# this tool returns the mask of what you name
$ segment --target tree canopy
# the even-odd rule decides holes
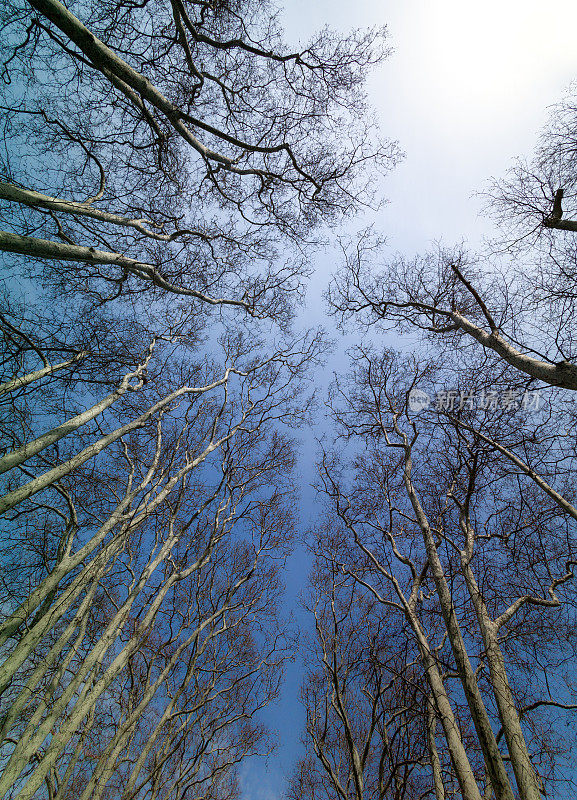
[[[519,161],[485,191],[499,231],[483,249],[437,246],[426,254],[390,256],[378,231],[340,239],[343,257],[326,295],[330,312],[357,341],[326,394],[314,382],[330,343],[322,327],[303,331],[298,316],[315,256],[354,215],[383,202],[381,176],[397,164],[400,148],[379,134],[365,95],[367,77],[389,54],[386,29],[356,30],[345,36],[326,28],[298,49],[285,44],[279,8],[256,0],[79,0],[11,0],[1,9],[2,145],[0,152],[0,248],[12,282],[3,284],[0,314],[0,477],[0,788],[7,799],[233,800],[242,796],[241,771],[252,757],[270,755],[276,743],[260,712],[278,698],[286,662],[302,658],[303,753],[286,785],[291,800],[447,800],[538,800],[574,785],[576,609],[575,389],[575,103],[571,94],[555,108],[533,158]],[[299,438],[320,418],[316,521],[306,531],[300,505]],[[309,549],[310,571],[298,620],[290,620],[283,598],[284,564],[299,540]],[[389,331],[396,333],[401,352],[390,348]]]

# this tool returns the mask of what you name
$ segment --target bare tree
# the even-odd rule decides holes
[[[502,179],[492,181],[487,195],[492,207],[492,213],[503,226],[508,234],[512,234],[510,246],[535,245],[540,239],[549,246],[555,246],[556,240],[561,247],[573,237],[559,237],[554,231],[577,232],[575,199],[576,113],[574,86],[570,86],[565,98],[551,107],[548,123],[541,133],[536,150],[530,158],[519,158]]]
[[[219,333],[205,327],[208,309],[228,307],[287,326],[305,273],[304,246],[318,241],[317,231],[369,201],[375,168],[387,168],[397,156],[394,145],[377,142],[363,113],[365,71],[386,56],[383,31],[360,32],[342,40],[326,31],[300,52],[283,45],[275,9],[258,2],[88,3],[71,10],[58,1],[16,2],[2,11],[3,137],[0,248],[32,301],[58,298],[51,314],[5,312],[1,318],[7,376],[1,387],[4,435],[2,511],[7,532],[4,567],[1,683],[7,705],[2,721],[2,788],[15,797],[236,797],[235,765],[246,755],[267,747],[265,734],[253,717],[276,692],[284,654],[282,625],[275,615],[276,572],[291,526],[285,481],[293,459],[289,442],[278,426],[300,423],[309,409],[298,383],[321,348],[318,334],[275,345],[269,330],[266,346],[234,323]],[[212,356],[199,351],[208,335]],[[38,278],[50,293],[39,297]]]
[[[534,635],[543,649],[542,660],[556,650],[573,659],[572,647],[557,630],[559,620],[554,614],[547,623],[543,610],[564,608],[563,614],[572,614],[573,544],[571,524],[558,504],[546,501],[532,479],[522,481],[515,475],[512,496],[507,488],[512,475],[505,470],[495,476],[493,451],[471,425],[468,438],[457,419],[448,425],[435,413],[414,418],[406,401],[413,385],[409,368],[387,353],[380,357],[359,349],[351,382],[343,384],[334,410],[346,437],[366,443],[355,463],[356,481],[348,492],[334,465],[325,460],[323,484],[340,526],[360,551],[357,564],[350,555],[340,561],[340,568],[370,590],[381,603],[403,611],[417,642],[463,796],[479,796],[452,705],[456,696],[446,689],[426,633],[427,613],[441,618],[454,663],[448,669],[460,682],[487,771],[486,792],[501,796],[514,796],[514,786],[505,765],[510,762],[520,797],[539,798],[544,777],[535,768],[546,755],[536,739],[529,740],[528,712],[556,702],[546,684],[527,686],[518,669],[520,652]],[[519,520],[506,512],[518,508],[523,521],[524,542],[519,537]],[[425,381],[431,370],[422,366],[415,374]],[[558,705],[573,708],[568,682],[569,697]],[[481,588],[475,562],[484,576]],[[500,749],[503,736],[507,744],[506,754]],[[555,678],[563,686],[563,670]],[[386,593],[393,588],[396,600]],[[560,540],[559,525],[566,533]]]
[[[310,609],[315,621],[315,637],[307,659],[309,670],[303,690],[303,699],[307,714],[306,746],[311,752],[294,778],[291,796],[308,797],[373,798],[380,799],[424,796],[428,788],[423,772],[429,764],[423,708],[428,696],[418,654],[403,628],[403,616],[397,616],[398,630],[394,629],[395,619],[389,611],[385,617],[373,595],[338,569],[334,560],[340,545],[323,528],[315,546],[317,557],[313,569],[312,605]]]
[[[575,107],[571,99],[557,106],[532,163],[519,161],[503,181],[495,182],[490,192],[490,208],[506,231],[494,248],[501,261],[496,268],[494,258],[471,256],[463,247],[437,251],[414,259],[396,258],[380,276],[367,267],[379,254],[379,244],[368,236],[346,252],[346,267],[330,293],[333,305],[341,317],[361,318],[368,324],[400,325],[404,329],[418,329],[437,355],[451,360],[463,393],[479,383],[471,365],[481,365],[475,354],[481,345],[488,377],[501,370],[511,385],[550,385],[546,393],[550,401],[540,418],[516,430],[465,412],[453,415],[453,438],[468,439],[469,454],[466,459],[469,487],[450,495],[459,510],[459,527],[463,540],[451,538],[482,639],[501,725],[521,797],[539,797],[540,780],[523,734],[524,704],[511,693],[503,651],[510,625],[520,632],[514,615],[531,618],[527,605],[557,608],[562,604],[557,589],[573,579],[574,547],[565,536],[560,541],[542,536],[537,544],[526,533],[536,551],[529,559],[519,550],[515,557],[535,582],[516,574],[510,594],[487,603],[486,589],[480,591],[471,561],[481,542],[483,570],[491,571],[489,554],[500,534],[501,538],[492,566],[502,582],[502,559],[508,560],[513,532],[480,533],[470,511],[480,470],[472,453],[487,447],[499,469],[514,475],[518,485],[510,501],[519,514],[555,503],[554,517],[561,511],[575,520],[572,491],[568,486],[574,477],[573,413],[564,409],[564,390],[577,388],[572,319],[574,315],[574,226],[572,222]],[[533,618],[531,625],[541,630],[543,651],[547,654],[549,638]],[[551,696],[534,704],[526,697],[528,709],[557,700]],[[514,648],[506,652],[510,663],[515,661]],[[516,263],[502,265],[512,253]],[[537,562],[548,571],[539,575]],[[541,518],[542,534],[548,527]]]
[[[365,322],[420,330],[427,339],[454,353],[473,347],[507,364],[531,381],[571,390],[577,389],[576,355],[572,321],[575,315],[576,242],[575,201],[576,105],[572,90],[565,100],[553,107],[551,117],[532,159],[519,159],[502,180],[493,180],[487,192],[487,211],[500,226],[481,254],[468,253],[465,247],[441,248],[415,258],[385,259],[376,239],[368,234],[346,249],[344,269],[331,290],[331,301],[340,316],[362,318]],[[382,270],[382,261],[389,261]]]
[[[91,296],[97,302],[149,288],[156,297],[167,291],[210,305],[231,305],[252,314],[286,321],[290,301],[302,283],[303,267],[298,251],[287,258],[287,246],[312,241],[315,228],[355,209],[371,195],[368,187],[375,169],[393,164],[397,152],[391,144],[372,142],[371,125],[365,121],[362,88],[367,68],[386,56],[382,30],[359,33],[342,40],[324,30],[305,50],[291,52],[282,42],[276,11],[264,3],[168,2],[154,5],[87,4],[74,13],[58,1],[16,3],[6,9],[5,77],[18,90],[7,89],[4,178],[0,191],[7,229],[0,236],[0,249],[45,263],[45,273]],[[364,181],[358,179],[370,162]]]
[[[188,377],[205,377],[205,383],[171,390],[166,359],[154,368],[159,349],[172,346],[161,337],[152,342],[142,362],[121,378],[112,393],[52,429],[32,436],[47,417],[27,414],[34,388],[45,379],[56,381],[76,364],[76,355],[58,370],[43,368],[12,376],[6,391],[23,410],[24,440],[2,457],[7,486],[1,505],[7,524],[17,525],[5,558],[5,576],[19,576],[4,584],[2,635],[2,690],[8,703],[2,721],[2,790],[21,798],[37,796],[45,786],[49,797],[79,796],[80,779],[83,796],[106,796],[108,784],[122,786],[126,797],[165,794],[181,798],[191,787],[216,793],[220,781],[231,790],[235,765],[244,755],[258,751],[265,734],[251,718],[276,692],[283,658],[282,629],[274,611],[276,562],[286,549],[291,524],[282,487],[292,463],[291,443],[275,429],[277,422],[297,423],[307,411],[297,381],[319,349],[318,338],[307,338],[291,349],[259,354],[242,336],[222,340],[228,366],[221,375],[216,365],[190,371]],[[6,362],[27,367],[32,356],[51,365],[34,334],[9,323]],[[96,759],[90,741],[98,742]]]
[[[387,327],[416,328],[439,347],[455,352],[474,342],[524,376],[527,382],[531,380],[570,390],[577,389],[577,369],[574,363],[572,335],[567,323],[568,317],[557,314],[544,317],[536,299],[529,300],[526,291],[498,272],[491,273],[486,265],[460,247],[452,250],[442,249],[410,260],[399,256],[380,273],[373,263],[381,251],[373,237],[366,235],[344,253],[346,264],[330,293],[331,304],[342,319],[357,317],[367,324],[378,323]]]

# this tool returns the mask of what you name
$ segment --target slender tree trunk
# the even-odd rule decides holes
[[[0,385],[0,395],[13,392],[23,388],[44,377],[50,375],[74,364],[80,360],[86,357],[86,353],[80,353],[69,360],[52,365],[48,365],[38,370],[8,381]]]
[[[506,769],[469,659],[455,612],[450,589],[446,580],[433,535],[426,516],[410,477],[411,469],[410,447],[406,441],[406,459],[404,475],[405,486],[422,533],[428,560],[440,603],[450,643],[484,758],[486,766],[497,800],[515,800]]]
[[[441,769],[441,765],[435,740],[436,722],[436,717],[432,699],[427,702],[427,742],[430,755],[430,759],[433,781],[433,786],[435,794],[435,800],[445,800],[445,793]]]
[[[463,800],[481,800],[481,795],[462,741],[459,728],[435,658],[431,652],[426,636],[419,621],[414,613],[407,612],[407,618],[416,636],[428,681],[446,738],[451,759],[462,794]]]
[[[491,682],[519,792],[522,800],[541,800],[541,792],[538,778],[533,767],[508,680],[503,656],[498,640],[498,627],[490,617],[469,563],[463,557],[462,562],[464,576],[477,615],[491,677]]]

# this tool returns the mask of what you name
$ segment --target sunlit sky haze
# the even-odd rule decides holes
[[[378,113],[384,135],[397,140],[408,157],[385,181],[382,192],[391,200],[381,222],[394,248],[418,250],[435,237],[451,240],[478,236],[480,229],[477,213],[480,203],[470,198],[491,175],[501,175],[516,155],[530,152],[547,117],[547,107],[561,98],[564,88],[577,77],[577,3],[564,0],[550,5],[532,0],[487,0],[483,3],[452,0],[399,0],[395,2],[322,0],[288,0],[284,22],[291,41],[305,41],[311,33],[327,24],[344,33],[351,28],[387,24],[393,55],[369,78],[370,99]]]

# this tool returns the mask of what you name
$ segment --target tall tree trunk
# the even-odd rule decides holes
[[[433,577],[453,654],[481,748],[488,774],[497,800],[515,800],[506,769],[469,659],[455,612],[450,589],[446,580],[433,535],[427,518],[411,480],[411,451],[405,435],[405,459],[404,482],[423,537],[431,572]]]
[[[477,615],[491,677],[491,682],[519,792],[522,800],[541,800],[541,792],[538,778],[533,767],[508,680],[503,656],[498,640],[498,627],[490,616],[480,592],[473,572],[466,558],[462,558],[463,571],[468,589]]]
[[[436,722],[436,717],[432,698],[427,703],[427,742],[430,755],[430,759],[433,781],[433,786],[435,794],[435,800],[445,800],[445,793],[441,769],[441,765],[435,740]]]
[[[416,636],[429,685],[437,708],[447,743],[451,759],[459,785],[464,800],[481,800],[481,795],[462,741],[459,728],[435,658],[430,649],[426,636],[418,619],[414,613],[407,610],[407,618]]]

